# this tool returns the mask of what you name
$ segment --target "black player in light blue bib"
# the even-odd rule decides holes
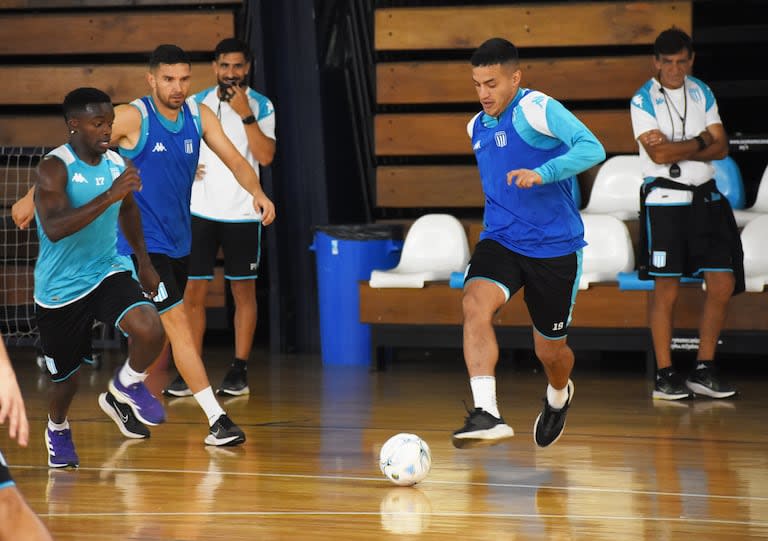
[[[77,467],[79,463],[67,414],[77,389],[79,368],[90,352],[92,321],[97,320],[114,325],[130,338],[129,361],[119,368],[109,385],[109,390],[98,397],[100,406],[116,423],[125,437],[145,438],[150,434],[144,424],[155,425],[166,420],[163,408],[144,386],[145,371],[161,350],[165,337],[157,310],[147,298],[157,296],[160,280],[146,252],[139,211],[132,195],[143,187],[138,170],[109,148],[114,112],[109,96],[95,88],[79,88],[69,93],[64,100],[64,114],[70,133],[69,142],[55,149],[44,157],[37,170],[34,197],[36,219],[39,225],[40,253],[35,268],[35,302],[43,352],[53,385],[45,435],[49,466],[54,468]],[[130,258],[118,254],[116,246],[118,225],[136,253],[138,281]]]

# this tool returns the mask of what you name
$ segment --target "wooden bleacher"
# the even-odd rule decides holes
[[[505,36],[521,49],[522,86],[540,90],[563,102],[598,136],[609,155],[636,152],[628,109],[630,97],[654,71],[649,48],[660,31],[674,25],[690,32],[692,25],[692,4],[691,0],[659,3],[633,2],[542,2],[496,6],[404,7],[377,9],[375,18],[376,82],[378,111],[374,125],[377,167],[376,178],[377,207],[384,214],[388,209],[482,207],[475,194],[469,203],[464,196],[477,193],[477,173],[471,171],[472,152],[466,132],[466,124],[479,109],[468,60],[473,49],[488,37]],[[445,178],[449,183],[438,196],[416,197],[431,191]],[[648,46],[649,54],[636,54],[638,45]],[[580,180],[584,192],[590,190],[587,177]]]
[[[389,347],[462,347],[462,289],[451,288],[446,282],[430,282],[423,288],[371,288],[367,282],[359,282],[360,321],[371,325],[373,361],[379,369],[385,365],[382,349]],[[648,321],[653,291],[620,291],[616,282],[604,282],[578,292],[567,342],[575,350],[642,351],[646,353],[647,370],[654,368]],[[763,351],[768,330],[768,305],[765,292],[758,293],[750,292],[734,296],[728,306],[719,351],[740,353]],[[520,291],[494,316],[494,322],[500,347],[507,349],[533,349],[532,328],[523,296]],[[695,335],[702,312],[705,295],[700,285],[686,284],[681,287],[673,322],[677,335]],[[481,226],[471,225],[468,237],[471,250],[478,240]]]
[[[5,0],[0,3],[0,54],[6,61],[0,64],[0,80],[5,81],[0,90],[0,146],[6,150],[6,157],[23,155],[28,157],[21,166],[11,162],[0,164],[2,187],[0,197],[6,230],[11,231],[10,206],[27,191],[32,178],[31,170],[44,150],[53,148],[66,141],[67,131],[59,107],[66,93],[80,86],[93,86],[106,91],[117,105],[149,93],[145,77],[149,52],[161,43],[174,43],[186,50],[194,58],[192,93],[216,83],[210,65],[211,52],[220,39],[235,35],[235,14],[243,2],[231,0],[137,0],[128,3],[111,0]],[[15,232],[16,242],[29,242],[33,248],[20,260],[3,247],[4,262],[12,264],[2,291],[4,305],[32,304],[32,272],[37,251],[34,231],[30,233]],[[206,304],[210,309],[224,309],[226,302],[223,269],[217,266]]]
[[[465,125],[480,109],[471,79],[470,54],[485,38],[504,36],[517,45],[521,54],[522,86],[540,90],[561,101],[595,133],[610,155],[637,152],[629,116],[629,99],[653,73],[652,44],[659,32],[673,25],[692,33],[692,0],[662,2],[536,2],[498,6],[425,6],[381,8],[375,14],[375,29],[377,109],[374,126],[377,165],[375,177],[376,208],[381,218],[406,222],[424,213],[460,210],[472,247],[480,234],[483,196]],[[436,347],[461,347],[461,290],[451,288],[445,283],[432,283],[421,289],[375,289],[360,283],[360,321],[371,324],[375,360],[381,364],[383,346]],[[648,311],[652,291],[619,291],[616,283],[596,284],[578,294],[568,341],[576,349],[643,350],[652,366]],[[727,340],[720,350],[737,349],[761,338],[758,333],[768,331],[768,307],[763,294],[749,293],[733,298],[726,320]],[[520,293],[497,314],[495,321],[501,347],[532,349],[531,325]],[[676,329],[696,329],[704,296],[698,286],[684,286],[675,316]],[[596,167],[580,176],[582,204],[586,205]],[[627,222],[632,238],[636,241],[639,223]],[[648,53],[637,53],[642,45]]]

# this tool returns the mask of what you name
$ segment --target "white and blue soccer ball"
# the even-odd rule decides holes
[[[411,486],[424,480],[430,471],[431,465],[431,454],[430,449],[426,442],[416,435],[408,433],[400,433],[391,437],[382,447],[380,453],[380,468],[383,474],[396,485],[405,486]]]

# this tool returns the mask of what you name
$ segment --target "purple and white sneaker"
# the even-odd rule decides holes
[[[155,426],[165,421],[165,412],[162,405],[149,391],[142,381],[128,386],[123,386],[118,377],[119,370],[110,381],[108,387],[114,398],[119,402],[129,406],[138,420],[146,425]]]

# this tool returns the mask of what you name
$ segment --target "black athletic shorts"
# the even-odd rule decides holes
[[[648,219],[648,275],[653,276],[696,276],[703,272],[710,271],[733,271],[731,238],[729,229],[724,225],[712,228],[704,227],[706,238],[707,252],[695,256],[690,250],[692,210],[691,205],[669,206],[646,205]],[[706,203],[710,205],[722,205],[720,201]]]
[[[261,222],[220,222],[192,216],[192,248],[190,256],[189,279],[198,280],[205,279],[209,280],[213,278],[213,271],[219,246],[223,249],[225,275],[226,279],[235,280],[254,279],[258,277],[261,251]]]
[[[52,381],[57,382],[65,380],[78,370],[82,362],[87,362],[91,355],[92,330],[95,319],[107,325],[113,325],[120,329],[120,322],[125,314],[133,307],[144,304],[152,304],[144,295],[138,282],[127,271],[114,274],[103,280],[99,286],[84,297],[73,302],[57,308],[46,308],[36,304],[36,319],[40,334],[41,344],[47,367]]]
[[[505,293],[507,300],[524,286],[524,298],[535,330],[545,338],[558,339],[565,337],[570,320],[578,285],[576,279],[580,265],[580,251],[563,256],[548,258],[531,258],[512,251],[492,239],[484,239],[477,244],[466,272],[465,285],[471,280],[484,279],[496,283]]]
[[[155,301],[154,304],[160,314],[165,312],[183,301],[184,292],[187,282],[189,257],[173,258],[165,254],[157,253],[149,253],[149,257],[158,274],[167,294],[166,298],[160,302]],[[135,255],[131,255],[135,266],[136,260]]]
[[[14,483],[9,470],[6,462],[1,451],[0,453],[0,489],[6,488],[14,485]]]

